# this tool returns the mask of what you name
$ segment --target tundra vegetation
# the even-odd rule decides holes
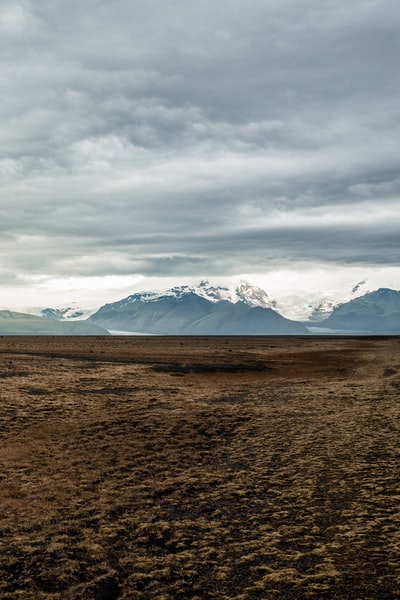
[[[400,478],[400,340],[396,338],[303,338],[11,337],[1,337],[0,342],[0,597],[4,600],[120,599],[147,600],[223,600],[357,598],[387,600],[400,597]]]

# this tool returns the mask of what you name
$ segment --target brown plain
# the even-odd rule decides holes
[[[0,599],[172,600],[337,599],[388,600],[400,597],[400,340],[396,338],[176,338],[140,337],[78,338],[1,337],[0,346]]]

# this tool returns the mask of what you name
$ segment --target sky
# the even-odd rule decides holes
[[[300,290],[324,293],[365,280],[400,290],[400,4],[395,0],[228,0],[223,2],[184,0],[2,0],[0,8],[0,306],[7,308],[69,303],[97,305],[122,298],[133,291],[209,279],[220,283],[246,277],[273,293],[290,294]]]

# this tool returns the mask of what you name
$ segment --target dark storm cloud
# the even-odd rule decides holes
[[[118,273],[236,273],[246,269],[265,270],[270,262],[304,260],[342,263],[399,264],[396,236],[399,226],[399,159],[400,87],[397,58],[400,54],[400,9],[394,0],[319,3],[315,0],[228,0],[221,4],[182,0],[166,3],[160,0],[136,1],[23,0],[3,3],[0,9],[0,117],[3,125],[0,135],[0,245],[3,280],[11,279],[11,272],[92,275]]]

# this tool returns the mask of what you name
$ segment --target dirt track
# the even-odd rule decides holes
[[[333,598],[337,599],[388,600],[400,597],[400,339],[226,338],[4,338],[0,338],[0,599],[55,599],[226,600]]]

